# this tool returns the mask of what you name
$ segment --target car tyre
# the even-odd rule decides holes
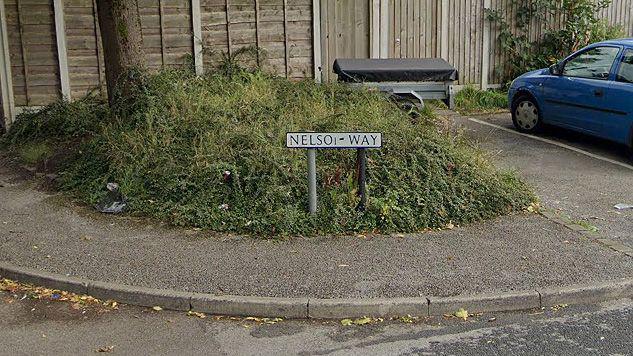
[[[535,100],[532,96],[523,94],[515,98],[512,103],[511,110],[513,123],[515,127],[519,132],[528,133],[535,133],[541,131],[543,127],[542,115],[539,107]]]

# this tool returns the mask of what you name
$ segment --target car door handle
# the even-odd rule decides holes
[[[597,90],[597,89],[593,91],[595,96],[598,97],[602,97],[604,94],[603,90]]]

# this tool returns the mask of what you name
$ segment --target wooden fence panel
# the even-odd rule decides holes
[[[370,1],[362,0],[321,0],[321,12],[322,16],[321,27],[323,75],[323,80],[335,80],[336,76],[332,72],[332,67],[333,63],[336,58],[370,58]]]
[[[263,68],[273,73],[293,78],[312,77],[312,0],[201,0],[202,38],[205,68],[214,67],[221,61],[224,55],[233,54],[245,47],[260,47],[263,51],[263,56],[250,57],[251,61],[259,61]]]
[[[37,106],[44,105],[60,97],[60,85],[56,46],[55,27],[52,1],[42,0],[5,0],[6,18],[9,37],[9,46],[15,106]]]
[[[436,0],[391,0],[389,8],[389,15],[391,19],[389,31],[389,39],[390,41],[389,52],[389,58],[424,58],[435,57],[437,54],[436,42],[438,34],[438,25],[439,12]]]
[[[96,15],[96,5],[93,0],[64,0],[65,29],[67,48],[68,66],[71,88],[71,98],[76,98],[84,96],[89,92],[96,89],[105,95],[105,74],[100,36]]]

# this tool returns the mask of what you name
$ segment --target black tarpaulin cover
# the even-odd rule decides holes
[[[454,81],[458,79],[458,71],[451,65],[443,59],[435,58],[425,58],[423,59],[336,59],[333,65],[334,72],[339,76],[339,81],[350,82],[383,82],[394,81],[398,82],[405,81],[409,82],[422,81],[442,82],[449,81]]]

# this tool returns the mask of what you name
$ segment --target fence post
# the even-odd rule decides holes
[[[389,0],[380,0],[380,58],[389,58],[389,4]]]
[[[13,91],[11,67],[10,60],[7,29],[6,24],[6,18],[4,0],[0,0],[0,46],[1,52],[0,59],[0,85],[2,104],[2,119],[5,128],[8,128],[15,118],[15,109]]]
[[[449,52],[448,34],[449,24],[449,0],[442,0],[441,5],[441,15],[440,19],[441,25],[441,32],[440,37],[441,47],[441,56],[444,60],[448,60]]]
[[[201,76],[204,72],[203,64],[202,41],[202,34],[201,15],[200,0],[191,0],[191,11],[192,21],[193,39],[193,43],[194,63],[196,75]]]
[[[489,53],[490,49],[490,21],[487,20],[485,14],[487,9],[490,9],[491,5],[491,0],[483,0],[483,6],[484,12],[483,23],[482,49],[481,68],[481,90],[488,90],[489,63],[490,55]]]
[[[381,30],[380,25],[380,0],[371,0],[371,15],[370,36],[371,40],[370,45],[370,58],[380,58],[380,34]]]
[[[320,83],[322,80],[322,65],[321,32],[321,5],[320,0],[312,0],[313,16],[312,20],[313,24],[313,64],[314,78],[317,83]]]
[[[55,23],[55,31],[60,78],[61,90],[63,97],[67,100],[71,100],[70,83],[69,78],[67,54],[64,14],[63,5],[63,0],[53,0]]]

